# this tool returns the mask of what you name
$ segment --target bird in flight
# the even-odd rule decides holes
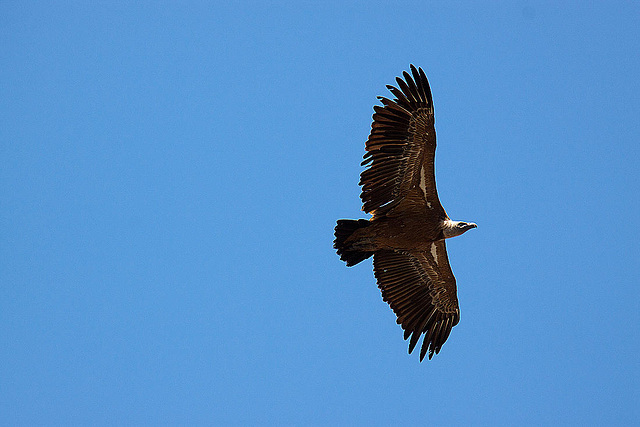
[[[373,255],[374,274],[383,297],[397,316],[397,322],[404,329],[404,340],[409,339],[409,354],[413,351],[420,338],[424,334],[420,354],[421,362],[427,353],[430,360],[439,351],[460,318],[456,284],[447,256],[445,240],[477,227],[476,223],[451,220],[440,203],[436,189],[434,163],[436,144],[432,95],[424,70],[410,65],[411,73],[403,72],[404,79],[396,77],[397,87],[386,85],[394,98],[377,97],[383,104],[375,106],[370,135],[365,145],[366,152],[362,166],[367,166],[360,178],[362,210],[372,215],[371,219],[339,219],[335,228],[334,248],[347,266],[353,266]]]

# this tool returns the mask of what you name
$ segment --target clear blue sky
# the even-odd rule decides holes
[[[640,150],[640,3],[636,2],[459,2],[159,2],[1,2],[0,6],[0,425],[260,424],[627,425],[640,422],[640,270],[639,266]],[[462,317],[438,356],[422,363],[408,351],[392,312],[380,297],[369,260],[347,269],[331,249],[335,219],[361,217],[358,181],[362,154],[376,98],[411,63],[425,68],[435,99],[438,144],[436,171],[441,201],[452,218],[477,222],[480,227],[447,243],[457,284]]]

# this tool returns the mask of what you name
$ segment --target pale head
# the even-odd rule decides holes
[[[457,221],[453,221],[448,219],[442,222],[443,234],[445,238],[449,238],[453,237],[458,236],[473,228],[477,228],[476,224],[471,222]]]

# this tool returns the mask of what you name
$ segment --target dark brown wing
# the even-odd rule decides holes
[[[360,182],[362,190],[363,211],[378,216],[384,215],[400,203],[410,190],[419,187],[425,199],[425,208],[430,209],[443,210],[438,198],[435,184],[434,161],[436,145],[436,137],[434,123],[434,109],[429,83],[422,68],[417,69],[411,64],[412,75],[403,71],[404,79],[396,78],[399,88],[388,85],[387,87],[396,98],[392,100],[379,96],[383,106],[374,106],[372,129],[365,146],[366,152],[362,165],[368,165],[367,169],[362,172]]]
[[[397,322],[404,330],[404,339],[411,337],[409,347],[410,354],[413,350],[420,337],[424,332],[424,337],[420,353],[421,362],[428,350],[430,359],[439,352],[454,326],[459,322],[460,317],[455,280],[449,264],[444,239],[432,243],[431,250],[420,252],[406,252],[387,250],[377,251],[374,256],[374,272],[384,300],[389,304],[397,317]]]

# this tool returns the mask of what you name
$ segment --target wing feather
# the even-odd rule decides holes
[[[383,216],[399,205],[412,189],[419,187],[424,194],[424,209],[436,209],[440,215],[446,216],[438,198],[435,183],[434,160],[436,144],[433,103],[430,88],[424,71],[411,65],[411,73],[403,72],[403,78],[396,77],[397,86],[386,85],[394,96],[393,100],[383,97],[378,97],[382,104],[374,107],[373,121],[370,134],[365,146],[366,152],[362,165],[368,168],[361,173],[360,184],[362,188],[361,198],[363,203],[363,210],[376,216]]]
[[[449,264],[444,240],[434,242],[436,251],[435,255],[430,251],[410,251],[380,250],[374,254],[374,272],[384,301],[388,303],[397,317],[397,322],[403,327],[405,340],[411,337],[409,344],[409,354],[413,351],[420,337],[424,335],[420,353],[421,362],[427,353],[429,358],[438,353],[455,325],[459,322],[460,317],[455,280]]]
[[[441,325],[439,321],[435,321],[433,327],[432,325],[426,333],[425,332],[425,337],[422,344],[420,352],[420,361],[422,361],[430,347],[433,343],[433,339],[434,333]],[[434,350],[430,350],[429,359],[431,359]]]

